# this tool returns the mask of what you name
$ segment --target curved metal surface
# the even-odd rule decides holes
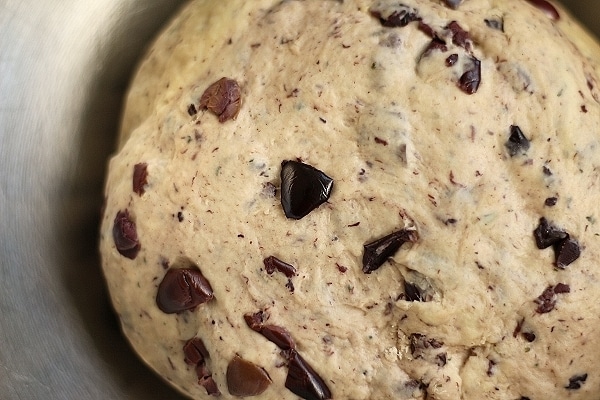
[[[0,0],[0,398],[7,400],[24,399],[183,399],[139,362],[121,335],[107,296],[97,254],[97,233],[106,160],[114,145],[123,94],[135,63],[149,40],[181,4],[183,0],[60,0],[40,2],[17,0]],[[596,0],[572,0],[571,5],[600,37],[599,4]]]
[[[17,0],[2,0],[0,4],[0,353],[0,399],[182,399],[139,362],[121,336],[106,294],[97,251],[97,223],[102,201],[102,185],[106,159],[113,148],[123,94],[133,67],[146,43],[183,1],[169,0],[68,0],[37,2]]]

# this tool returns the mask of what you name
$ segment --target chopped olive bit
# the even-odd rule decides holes
[[[259,311],[255,313],[248,313],[244,314],[244,319],[247,325],[253,330],[259,333],[261,328],[264,324],[264,322],[268,320],[269,316],[265,311]]]
[[[284,160],[281,165],[281,203],[286,217],[292,219],[301,219],[329,199],[333,186],[333,179],[311,165],[296,161]]]
[[[402,230],[394,232],[373,242],[364,245],[363,260],[363,272],[368,274],[378,269],[389,257],[393,256],[404,243],[409,242],[413,243],[417,241],[418,235],[415,230],[402,229]]]
[[[245,360],[236,354],[233,359],[229,362],[226,372],[226,378],[228,390],[231,395],[242,397],[256,396],[262,394],[268,387],[272,381],[265,369],[249,361]]]
[[[556,302],[556,297],[552,287],[547,287],[544,291],[535,301],[538,306],[535,311],[541,314],[542,313],[547,313],[553,310],[555,306]]]
[[[429,44],[425,49],[421,57],[425,57],[427,56],[432,52],[438,50],[436,51],[446,52],[448,49],[445,41],[437,37],[433,37]]]
[[[296,275],[296,269],[291,265],[273,256],[269,256],[263,260],[264,265],[266,270],[269,275],[273,274],[276,270],[282,273],[287,277],[290,278]]]
[[[526,0],[529,2],[545,13],[547,17],[553,20],[559,20],[560,16],[558,12],[554,6],[549,2],[545,0]]]
[[[572,376],[569,380],[569,384],[564,388],[571,390],[575,390],[580,389],[582,385],[586,382],[588,374],[584,372],[584,374]]]
[[[187,110],[189,115],[192,116],[196,115],[198,111],[197,110],[194,104],[190,104]]]
[[[534,237],[538,248],[543,249],[552,246],[555,254],[555,263],[558,268],[563,269],[570,264],[579,258],[581,251],[579,244],[576,240],[572,239],[568,233],[548,222],[545,217],[541,217],[538,226],[534,231]]]
[[[306,361],[298,354],[296,350],[292,349],[285,353],[288,363],[288,372],[284,386],[297,395],[306,400],[323,400],[332,398],[332,394],[324,381]]]
[[[288,279],[288,281],[285,286],[293,293],[295,289],[291,278],[296,275],[296,269],[291,265],[273,256],[269,256],[263,260],[264,265],[266,270],[269,275],[272,275],[276,270],[284,274]]]
[[[468,51],[470,50],[471,46],[471,41],[469,33],[462,28],[456,21],[451,21],[446,27],[452,34],[452,42],[456,45],[463,48]]]
[[[229,119],[235,118],[241,106],[241,99],[240,88],[238,84],[235,80],[224,77],[209,86],[204,92],[200,98],[199,107],[201,109],[207,109],[218,116],[219,122],[224,122]]]
[[[557,283],[554,287],[553,289],[554,293],[559,294],[566,293],[570,293],[570,285],[562,283]]]
[[[404,283],[405,300],[413,302],[417,301],[418,302],[427,302],[432,300],[432,296],[429,295],[416,284],[409,282],[405,280]]]
[[[259,333],[283,350],[291,349],[295,347],[295,343],[290,334],[285,328],[279,326],[273,325],[265,325],[261,327]]]
[[[458,54],[456,53],[452,53],[454,54],[451,54],[446,58],[445,63],[446,66],[449,67],[453,66],[458,60]]]
[[[444,0],[445,4],[449,7],[453,9],[457,9],[462,2],[462,0]]]
[[[545,217],[541,217],[539,221],[539,225],[534,231],[534,236],[538,249],[544,249],[553,245],[564,239],[568,238],[569,235],[563,230],[549,223],[549,222]]]
[[[481,81],[481,62],[477,58],[473,57],[471,59],[471,68],[467,70],[463,73],[459,79],[458,85],[461,90],[468,94],[472,94],[476,93],[480,85]]]
[[[522,335],[528,342],[532,342],[535,341],[536,337],[535,333],[531,332],[523,332]]]
[[[398,5],[398,10],[394,10],[389,16],[382,15],[381,11],[374,9],[370,9],[370,12],[373,17],[378,18],[381,24],[386,27],[403,27],[407,25],[411,22],[422,20],[418,15],[417,10],[402,4]]]
[[[198,384],[202,386],[206,389],[208,395],[215,396],[220,396],[220,392],[216,383],[212,377],[212,374],[206,365],[206,361],[209,357],[209,354],[202,340],[197,337],[193,337],[186,342],[183,347],[184,356],[185,356],[184,360],[187,364],[195,366],[196,373],[198,380]]]
[[[536,312],[541,314],[550,312],[554,309],[557,301],[557,294],[562,294],[570,292],[570,286],[561,282],[556,285],[547,287],[541,295],[533,301],[537,304]]]
[[[485,24],[490,28],[504,32],[504,23],[503,18],[499,18],[497,19],[484,19]]]
[[[141,196],[145,193],[145,188],[144,188],[147,183],[147,178],[148,174],[147,169],[147,163],[138,163],[134,165],[133,178],[132,184],[134,192]]]
[[[505,144],[508,150],[510,156],[513,157],[519,154],[525,154],[529,148],[530,144],[529,140],[525,137],[523,133],[519,127],[515,125],[511,125],[510,130],[510,135],[508,140]]]
[[[269,315],[262,311],[245,314],[244,317],[246,324],[253,330],[261,334],[270,341],[277,345],[283,351],[282,353],[288,361],[288,374],[286,380],[285,386],[295,394],[305,399],[310,400],[331,399],[331,393],[325,383],[306,361],[299,355],[295,349],[295,343],[288,331],[284,328],[273,325],[264,325]]]
[[[192,309],[199,305],[207,302],[213,299],[213,292],[210,284],[198,269],[190,268],[171,268],[166,273],[163,279],[159,285],[156,300],[157,305],[164,313],[178,313]]]
[[[435,31],[429,24],[425,23],[421,20],[419,20],[418,25],[418,29],[425,34],[433,39],[433,38],[437,38],[441,40],[438,35]]]
[[[278,326],[265,323],[268,318],[268,315],[262,311],[255,313],[249,313],[244,315],[245,322],[251,329],[261,334],[267,339],[283,350],[287,350],[295,348],[295,343],[289,332],[285,328]]]
[[[118,211],[114,219],[113,232],[113,238],[117,251],[123,256],[130,259],[135,259],[141,247],[137,234],[136,224],[132,219],[127,209]]]
[[[221,395],[221,393],[216,383],[211,375],[204,375],[204,373],[198,370],[203,368],[198,368],[197,371],[198,379],[198,383],[205,388],[208,395],[217,397]]]
[[[555,253],[555,263],[558,268],[563,269],[570,264],[579,258],[581,252],[580,247],[577,241],[571,238],[567,238],[555,244],[554,244],[553,248]]]
[[[197,337],[193,337],[186,342],[183,347],[184,355],[185,356],[184,360],[187,364],[192,365],[196,365],[199,363],[204,362],[206,358],[209,358],[209,353],[201,339]]]

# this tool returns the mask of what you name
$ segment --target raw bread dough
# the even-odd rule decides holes
[[[119,149],[110,162],[106,185],[106,206],[101,228],[102,263],[113,304],[129,342],[148,365],[182,392],[196,399],[211,398],[205,380],[209,374],[222,399],[232,398],[225,373],[232,359],[238,369],[250,363],[268,374],[260,399],[298,399],[285,385],[291,360],[290,351],[251,328],[244,317],[263,311],[266,323],[283,329],[293,339],[295,349],[323,381],[335,399],[599,399],[600,255],[600,46],[557,4],[558,20],[526,0],[465,0],[455,8],[442,0],[318,1],[240,0],[218,1],[189,2],[150,48],[135,77],[126,102]],[[335,181],[329,199],[300,220],[286,218],[281,205],[281,161],[306,162]],[[188,310],[166,313],[157,306],[158,288],[169,269],[199,270],[209,283],[214,297]],[[236,81],[240,89],[240,112],[224,122],[198,104],[206,88],[223,77]],[[397,231],[412,232],[417,239],[403,244],[386,262],[370,273],[363,272],[364,245]],[[563,236],[547,249],[537,248],[535,232],[542,217]],[[292,266],[296,273],[268,272],[264,261],[270,255]],[[207,353],[193,361],[183,348],[191,338],[201,339]],[[329,397],[317,388],[308,398]],[[560,257],[577,258],[561,266]],[[568,234],[571,251],[563,249]]]

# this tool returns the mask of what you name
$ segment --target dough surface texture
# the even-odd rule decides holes
[[[255,389],[259,399],[360,399],[497,400],[600,399],[600,170],[600,46],[555,2],[558,20],[526,0],[466,0],[462,2],[435,0],[190,1],[161,33],[140,64],[126,100],[119,147],[108,165],[100,243],[103,269],[112,301],[126,337],[143,360],[172,386],[194,399],[231,398]],[[300,219],[287,218],[282,207],[282,161],[309,164],[333,180],[330,197]],[[404,239],[382,264],[363,273],[365,246],[398,231]],[[219,116],[199,100],[208,88],[222,78],[230,79],[211,100],[227,100],[232,105]],[[289,373],[301,371],[299,357],[314,370],[310,385],[289,383]],[[285,338],[280,342],[267,335],[274,328]],[[244,375],[257,387],[245,388]],[[249,317],[262,318],[253,329]]]

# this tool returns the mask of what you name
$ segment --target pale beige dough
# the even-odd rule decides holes
[[[431,40],[415,20],[404,27],[385,27],[370,11],[377,10],[386,15],[399,8],[397,0],[316,1],[232,0],[190,2],[163,32],[149,50],[134,79],[126,101],[120,147],[111,160],[106,181],[106,206],[101,229],[102,263],[113,304],[129,342],[145,362],[179,390],[195,399],[210,398],[198,383],[194,368],[184,362],[182,345],[195,335],[203,340],[210,354],[207,364],[224,400],[231,398],[224,378],[228,363],[236,354],[264,368],[273,381],[260,399],[297,399],[284,385],[287,369],[279,348],[245,325],[243,314],[269,310],[269,323],[287,328],[302,355],[326,382],[335,399],[503,399],[600,399],[600,343],[600,46],[555,2],[561,18],[555,22],[525,0],[465,0],[455,11],[437,0],[402,0],[447,42],[447,50],[421,56]],[[273,197],[264,188],[269,182],[279,188],[281,161],[300,159],[335,179],[330,200],[299,221],[284,218],[278,191]],[[156,305],[157,288],[168,265],[175,269],[184,259],[197,265],[211,284],[215,299],[190,311],[165,315]],[[235,119],[222,122],[205,109],[191,116],[187,107],[197,103],[206,88],[222,77],[234,78],[241,87],[241,108]],[[581,246],[581,257],[564,269],[555,268],[553,249],[538,250],[533,233],[542,215],[569,233]],[[418,231],[418,242],[406,245],[371,275],[362,272],[363,245],[407,226]],[[134,261],[116,251],[112,231],[116,213],[126,208],[136,223],[141,249]],[[456,84],[472,56],[481,61],[481,83],[476,93],[468,95]],[[571,292],[557,295],[556,308],[548,313],[537,313],[535,299],[556,283],[568,283]],[[267,275],[262,260],[272,254],[297,268],[291,293],[284,274]],[[527,154],[510,157],[506,145],[512,125],[518,125],[531,143]],[[454,20],[471,36],[470,51],[453,43],[446,26]],[[147,183],[141,196],[132,190],[132,174],[136,163],[147,163]],[[403,281],[418,284],[430,297],[427,302],[406,301]],[[424,349],[411,349],[410,336],[417,333],[444,344]],[[578,389],[567,389],[571,378],[588,374]],[[504,31],[489,27],[484,21],[502,18]],[[446,57],[456,52],[459,62],[447,68]],[[521,332],[535,333],[535,340],[528,342]],[[555,206],[544,205],[550,197],[558,198]]]

